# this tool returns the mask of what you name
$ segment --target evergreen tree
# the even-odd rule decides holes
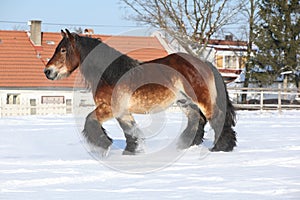
[[[296,71],[299,70],[300,50],[300,5],[299,0],[261,0],[259,4],[259,12],[260,22],[254,27],[256,35],[255,43],[259,49],[255,57],[255,64],[261,69],[268,71],[261,76],[256,76],[256,79],[262,82],[271,84],[283,71],[291,71],[297,75]]]
[[[245,4],[245,8],[243,10],[247,19],[248,25],[248,29],[247,34],[248,38],[247,51],[245,66],[244,71],[245,69],[245,77],[243,87],[246,88],[249,86],[250,76],[251,69],[253,66],[252,56],[253,52],[253,44],[255,37],[254,31],[254,27],[258,17],[257,12],[257,8],[258,0],[249,0],[248,3],[249,4]],[[247,93],[244,93],[242,95],[242,102],[246,102],[247,100]],[[248,90],[244,91],[246,92]]]

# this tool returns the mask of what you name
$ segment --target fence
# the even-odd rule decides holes
[[[247,109],[251,110],[252,109],[256,110],[258,109],[263,110],[272,109],[276,109],[280,111],[283,109],[300,109],[300,93],[295,89],[283,89],[279,86],[278,88],[228,88],[228,93],[234,104],[237,109]],[[245,104],[241,102],[242,98],[242,94],[247,94],[247,100]]]
[[[60,104],[49,104],[47,105],[30,106],[28,105],[7,105],[1,106],[0,104],[0,117],[11,116],[15,116],[34,115],[39,115],[58,114],[69,114],[73,112],[72,109],[72,105]]]

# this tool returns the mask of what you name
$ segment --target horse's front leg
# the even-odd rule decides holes
[[[112,115],[110,109],[106,109],[104,108],[108,107],[103,104],[101,104],[92,112],[86,117],[86,119],[83,132],[82,132],[88,143],[94,148],[98,151],[99,150],[102,157],[106,157],[109,151],[109,149],[112,144],[112,139],[107,135],[106,131],[103,127],[102,124],[106,121],[112,117]]]
[[[126,142],[127,144],[125,149],[123,153],[123,155],[134,155],[134,154],[143,152],[144,140],[142,131],[138,128],[136,123],[132,115],[130,114],[125,114],[120,117],[116,118],[124,132],[126,138]]]

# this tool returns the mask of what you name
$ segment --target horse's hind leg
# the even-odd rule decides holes
[[[233,149],[236,145],[236,133],[232,128],[235,124],[235,113],[233,109],[234,109],[230,102],[229,101],[230,106],[227,106],[225,117],[223,112],[221,111],[217,111],[217,113],[213,119],[209,122],[214,130],[215,134],[214,147],[210,150],[213,151],[226,151],[224,152],[232,151]]]
[[[137,153],[143,152],[143,141],[144,143],[143,135],[142,131],[138,128],[136,123],[132,115],[130,114],[125,114],[120,117],[116,118],[124,132],[126,140],[126,147],[123,153],[123,155],[133,155]]]
[[[85,124],[84,126],[84,130],[82,131],[83,135],[86,139],[88,143],[94,147],[99,148],[101,149],[101,153],[104,154],[105,154],[109,151],[108,150],[112,143],[112,139],[109,137],[108,136],[105,130],[99,122],[95,113],[95,111],[92,111],[86,118]],[[106,155],[101,155],[104,156]]]
[[[182,96],[183,98],[178,100],[177,103],[180,107],[181,109],[186,115],[188,119],[188,123],[186,128],[180,136],[179,140],[177,144],[178,148],[183,149],[187,148],[193,145],[198,145],[202,143],[203,139],[204,131],[204,127],[207,121],[197,105],[188,97],[184,94]]]
[[[200,118],[198,124],[198,128],[194,139],[191,145],[191,146],[196,145],[198,145],[202,143],[203,142],[204,132],[205,134],[204,128],[207,122],[206,118],[205,117],[202,112],[201,112],[199,108],[198,110],[200,115]]]

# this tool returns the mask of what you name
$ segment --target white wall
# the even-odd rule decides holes
[[[27,115],[36,114],[36,115],[59,114],[63,114],[72,113],[73,101],[73,91],[55,90],[57,91],[43,90],[32,90],[0,89],[0,116],[8,116]],[[43,97],[49,97],[51,98],[57,96],[63,97],[64,100],[63,103],[43,103],[42,101]],[[9,94],[14,95],[19,95],[18,100],[13,103],[9,103],[7,99]],[[30,101],[35,101],[35,104],[30,105]]]

